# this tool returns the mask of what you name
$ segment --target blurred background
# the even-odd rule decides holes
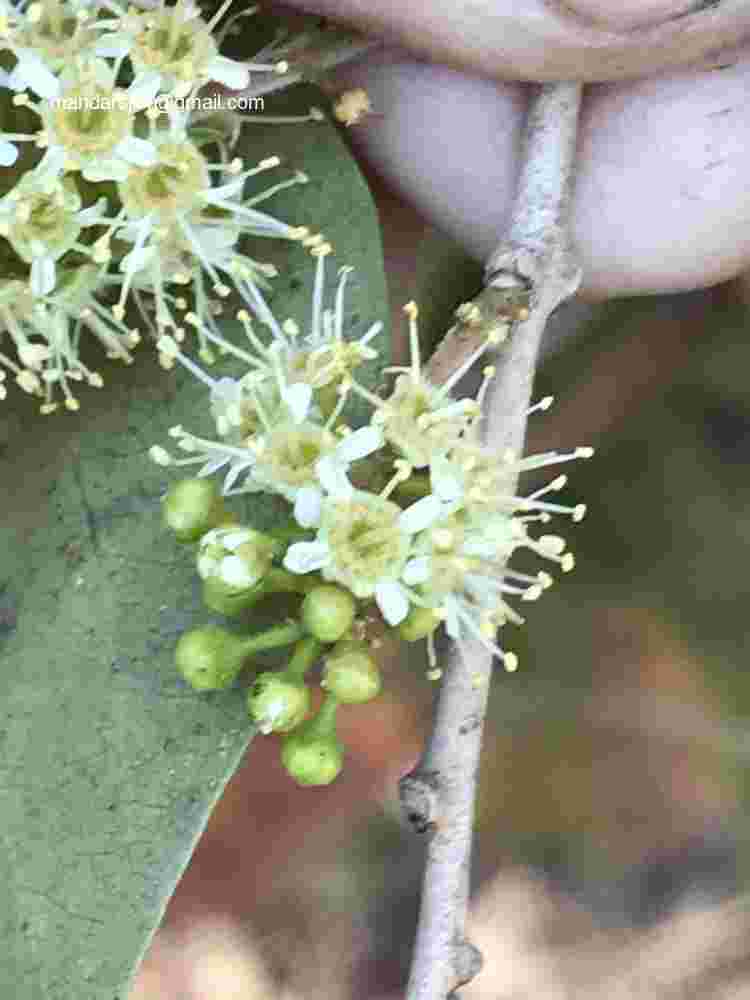
[[[595,459],[570,467],[570,498],[587,502],[590,512],[581,525],[560,525],[577,557],[577,569],[527,610],[527,624],[504,637],[521,661],[517,674],[497,673],[487,722],[478,813],[471,937],[485,953],[485,969],[460,995],[469,999],[537,1000],[694,997],[727,1000],[750,996],[750,924],[747,839],[750,769],[748,631],[750,604],[750,361],[750,277],[700,293],[565,306],[550,324],[536,395],[555,394],[555,407],[531,418],[528,451],[595,445]],[[394,998],[402,996],[416,921],[424,849],[399,827],[396,781],[414,764],[428,729],[435,686],[426,679],[422,648],[383,652],[384,693],[376,702],[342,712],[342,734],[350,752],[343,775],[328,789],[298,789],[281,769],[272,737],[255,740],[202,838],[137,979],[130,1000],[252,1000],[256,998]],[[383,224],[395,329],[402,330],[400,306],[412,297],[421,303],[425,338],[435,340],[449,324],[452,308],[477,290],[481,272],[454,247],[372,176]]]

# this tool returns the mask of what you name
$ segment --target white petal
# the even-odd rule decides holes
[[[216,56],[210,63],[207,68],[209,79],[220,83],[232,90],[241,90],[248,87],[250,79],[249,71],[246,66],[222,56]]]
[[[32,90],[40,97],[44,99],[52,99],[58,96],[60,89],[59,79],[52,73],[38,56],[28,51],[22,51],[18,54],[19,60],[9,77],[9,84],[12,89],[22,90],[28,88]]]
[[[52,257],[48,256],[34,258],[32,262],[31,266],[30,283],[33,296],[41,297],[47,295],[54,289],[56,282],[56,276],[55,263]]]
[[[214,575],[220,563],[212,556],[203,554],[199,554],[196,563],[197,572],[200,577],[205,580],[210,576]]]
[[[447,598],[444,603],[445,618],[444,622],[445,630],[448,636],[456,640],[460,638],[460,625],[456,607],[452,599]]]
[[[324,543],[316,541],[312,542],[303,542],[295,543],[289,547],[283,561],[284,567],[293,573],[304,574],[317,570],[327,565],[330,561],[330,552],[328,546]]]
[[[248,588],[253,586],[258,580],[258,574],[250,571],[244,561],[238,556],[233,555],[222,559],[219,570],[219,576],[222,582],[231,587],[240,588]]]
[[[141,110],[152,104],[159,91],[161,82],[161,74],[155,71],[147,71],[137,75],[127,90],[128,101],[132,110]]]
[[[347,464],[370,455],[383,446],[383,436],[381,430],[375,427],[369,426],[361,428],[346,436],[336,447],[335,451],[337,459]]]
[[[399,515],[399,526],[402,531],[409,535],[415,534],[427,528],[439,518],[443,512],[443,505],[437,497],[429,495],[417,501]]]
[[[84,226],[93,224],[97,220],[104,214],[107,208],[107,198],[101,197],[92,205],[87,208],[80,211],[77,216],[78,222]]]
[[[240,529],[235,531],[231,531],[221,537],[221,544],[227,549],[233,552],[241,545],[252,539],[252,532],[247,529]]]
[[[35,170],[41,175],[48,174],[57,177],[65,168],[65,164],[67,155],[65,150],[61,147],[48,148],[43,158]]]
[[[302,487],[297,494],[294,506],[294,516],[298,524],[304,528],[311,528],[319,525],[321,514],[322,496],[320,491],[313,487]]]
[[[463,498],[464,490],[463,480],[455,464],[444,458],[440,457],[430,462],[430,474],[433,493],[441,500],[449,503]]]
[[[126,37],[113,33],[108,33],[101,36],[99,40],[95,43],[93,50],[94,54],[103,58],[121,58],[127,55],[131,48],[132,44]]]
[[[292,417],[295,423],[301,423],[306,419],[312,399],[312,389],[310,385],[303,383],[298,383],[284,389],[282,393],[282,399],[291,412]]]
[[[411,586],[420,584],[425,582],[429,579],[431,570],[431,561],[429,556],[420,556],[410,560],[406,565],[402,574],[402,578],[406,584]]]
[[[340,499],[348,499],[353,492],[353,488],[347,477],[345,468],[329,456],[320,459],[316,465],[316,474],[319,481],[327,493]]]
[[[394,626],[398,624],[407,617],[409,609],[409,601],[402,587],[395,581],[380,581],[375,588],[375,600],[384,618],[389,625]]]
[[[0,139],[0,166],[8,167],[13,165],[18,157],[18,148],[10,142]]]
[[[128,162],[140,167],[146,167],[154,165],[157,161],[157,155],[154,143],[132,136],[121,141],[115,149],[116,154],[123,158]]]
[[[120,182],[124,182],[127,178],[129,171],[128,165],[124,160],[115,158],[97,160],[93,163],[86,165],[81,171],[84,178],[93,183],[111,180]]]

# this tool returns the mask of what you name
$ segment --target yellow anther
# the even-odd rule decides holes
[[[454,537],[453,532],[445,528],[440,528],[433,531],[432,538],[433,544],[435,548],[441,551],[448,551],[453,547],[454,541]]]
[[[335,118],[346,126],[352,126],[358,123],[373,110],[367,91],[362,88],[357,88],[348,90],[341,94],[333,109]]]
[[[503,663],[506,671],[513,672],[517,670],[518,666],[518,658],[516,654],[512,652],[506,652],[503,657]]]

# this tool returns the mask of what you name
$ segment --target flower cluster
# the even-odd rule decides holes
[[[215,432],[205,437],[177,425],[169,431],[182,457],[156,444],[151,459],[164,466],[194,467],[195,477],[175,486],[192,494],[214,474],[221,474],[221,496],[186,502],[179,518],[174,514],[174,489],[167,498],[167,522],[186,538],[186,513],[194,512],[193,537],[200,536],[197,564],[208,607],[231,616],[275,592],[297,593],[301,600],[300,621],[285,625],[301,646],[282,675],[266,674],[252,687],[248,709],[262,730],[290,733],[284,746],[300,747],[309,705],[309,693],[301,676],[330,643],[325,679],[330,700],[346,701],[340,689],[330,692],[331,678],[345,678],[344,688],[376,693],[372,664],[363,663],[363,652],[374,646],[372,627],[393,631],[407,641],[427,638],[433,677],[435,632],[441,625],[460,648],[477,639],[512,671],[517,658],[498,643],[497,632],[505,624],[523,622],[514,602],[535,600],[554,580],[545,569],[532,574],[509,568],[510,559],[522,549],[565,572],[574,567],[564,539],[543,529],[555,514],[583,518],[584,505],[566,506],[550,499],[567,483],[563,474],[525,497],[515,489],[520,474],[592,455],[590,447],[523,458],[513,453],[495,454],[481,439],[482,402],[495,371],[489,364],[476,398],[456,398],[453,390],[467,370],[505,335],[500,327],[443,386],[432,385],[420,362],[416,304],[407,304],[411,361],[407,367],[385,369],[394,378],[391,387],[376,395],[363,384],[361,366],[376,357],[378,322],[357,340],[345,335],[345,295],[350,269],[341,269],[332,305],[324,309],[326,244],[316,248],[317,263],[309,328],[302,332],[294,322],[279,323],[258,291],[251,314],[240,312],[247,340],[241,348],[208,329],[203,334],[219,349],[240,359],[246,372],[237,378],[213,378],[182,353],[174,337],[163,335],[158,348],[206,384]],[[222,505],[224,496],[271,493],[287,502],[294,528],[274,537],[237,525]],[[356,399],[368,405],[370,418],[355,430],[346,423],[349,404]],[[305,779],[283,752],[282,757],[293,774],[307,784],[314,769],[305,750]],[[336,769],[324,754],[326,781]],[[338,659],[346,669],[333,671],[329,663]],[[550,406],[549,396],[529,411]],[[189,663],[181,671],[194,683]],[[262,634],[243,642],[265,641]]]
[[[242,119],[197,96],[212,81],[234,90],[248,87],[251,72],[286,73],[289,65],[268,52],[252,63],[239,63],[220,54],[219,44],[235,18],[224,19],[231,0],[226,0],[209,21],[192,0],[131,5],[121,0],[0,0],[0,399],[7,394],[2,383],[10,372],[21,389],[40,398],[42,413],[54,411],[61,397],[69,411],[79,409],[73,383],[102,386],[101,376],[84,365],[78,350],[82,334],[98,340],[109,356],[129,362],[141,328],[158,337],[167,332],[180,342],[186,333],[182,314],[191,308],[211,331],[222,298],[234,290],[252,307],[258,289],[275,271],[247,254],[246,236],[276,237],[317,246],[323,239],[262,212],[257,206],[284,187],[307,181],[299,172],[250,197],[245,195],[247,179],[280,166],[276,156],[251,165],[232,155]],[[201,354],[208,361],[211,351],[200,329]]]

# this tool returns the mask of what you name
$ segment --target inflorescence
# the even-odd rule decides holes
[[[40,398],[42,413],[54,412],[60,397],[69,411],[80,408],[74,384],[102,385],[102,376],[82,362],[78,345],[84,334],[100,342],[109,357],[128,362],[144,328],[157,339],[166,333],[181,343],[186,333],[185,313],[198,314],[199,353],[210,360],[210,336],[221,301],[234,291],[253,309],[258,289],[276,272],[247,254],[247,236],[300,241],[309,248],[321,245],[323,238],[268,215],[257,207],[282,188],[307,181],[299,172],[248,198],[244,193],[247,179],[280,166],[277,156],[249,165],[231,154],[242,123],[251,120],[201,101],[198,95],[209,82],[235,90],[247,89],[251,73],[287,73],[287,62],[273,59],[273,47],[248,64],[221,56],[219,45],[237,17],[224,19],[232,0],[226,0],[208,21],[191,0],[127,3],[123,0],[0,0],[0,399],[9,373],[22,390]],[[312,108],[309,121],[321,118]]]
[[[165,519],[181,540],[198,542],[197,567],[208,608],[227,615],[239,614],[267,596],[281,592],[299,596],[299,616],[247,639],[213,626],[187,633],[180,641],[177,658],[181,673],[199,690],[231,684],[254,651],[295,644],[285,670],[261,674],[250,689],[247,708],[263,733],[283,732],[282,762],[301,784],[327,783],[341,770],[342,750],[335,733],[336,705],[374,698],[381,686],[373,653],[388,631],[406,641],[427,640],[431,677],[436,678],[435,635],[441,625],[463,654],[467,643],[478,640],[511,671],[517,668],[517,657],[500,644],[497,633],[506,623],[523,623],[516,604],[536,600],[554,581],[547,569],[529,574],[508,567],[517,550],[524,550],[566,573],[575,563],[563,537],[544,531],[554,514],[583,519],[584,505],[567,506],[551,499],[567,484],[563,474],[525,497],[515,487],[519,474],[591,456],[590,447],[523,457],[509,451],[497,455],[481,440],[482,402],[496,370],[488,364],[476,398],[455,398],[454,388],[469,368],[504,338],[508,326],[499,326],[444,386],[432,385],[420,362],[416,304],[407,304],[411,361],[407,367],[385,369],[394,377],[388,390],[378,395],[363,385],[361,365],[376,358],[380,323],[355,340],[346,335],[344,300],[351,269],[341,269],[332,306],[324,309],[326,244],[313,249],[317,259],[310,324],[304,332],[292,321],[278,322],[258,291],[250,311],[239,312],[247,342],[239,348],[210,328],[202,331],[212,345],[240,359],[247,370],[240,378],[213,378],[181,351],[177,339],[165,333],[157,345],[164,356],[186,367],[207,386],[215,433],[204,437],[178,425],[169,431],[179,455],[156,444],[149,453],[158,465],[194,469],[195,477],[176,484],[165,498]],[[287,503],[295,526],[276,536],[240,524],[224,505],[224,497],[254,493],[275,495]],[[309,720],[310,692],[304,674],[323,656],[325,699],[320,713]],[[368,406],[369,419],[355,430],[346,423],[349,404],[356,398]],[[547,409],[549,396],[528,411]],[[200,330],[199,316],[186,318]]]

